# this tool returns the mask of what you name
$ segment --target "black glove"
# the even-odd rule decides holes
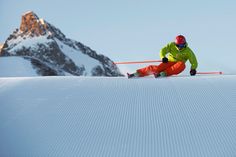
[[[192,76],[196,75],[196,70],[195,69],[191,69],[190,72],[191,77]]]
[[[162,57],[162,62],[165,63],[169,62],[168,61],[168,58],[164,57],[163,59]]]

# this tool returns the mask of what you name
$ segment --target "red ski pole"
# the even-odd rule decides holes
[[[224,73],[220,71],[218,72],[197,72],[197,74],[219,74],[220,75]]]
[[[134,61],[120,62],[116,62],[112,63],[117,65],[118,64],[132,64],[147,63],[162,62],[161,60],[148,60],[144,61]],[[219,74],[220,75],[224,73],[220,71],[215,71],[213,72],[198,72],[195,74],[204,74],[202,75],[207,74]]]
[[[114,62],[114,64],[133,64],[146,63],[160,62],[163,62],[160,60],[149,60],[145,61],[137,61],[123,62]]]

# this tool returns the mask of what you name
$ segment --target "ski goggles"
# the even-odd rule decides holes
[[[176,46],[180,49],[184,48],[186,45],[187,44],[176,44]]]

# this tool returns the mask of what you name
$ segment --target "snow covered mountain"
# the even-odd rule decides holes
[[[215,76],[174,77],[159,79],[154,79],[150,77],[139,79],[128,79],[121,77],[38,77],[0,78],[0,157],[43,157],[47,156],[52,157],[91,157],[235,157],[236,153],[236,117],[236,75],[221,75]]]
[[[120,72],[117,66],[112,63],[114,62],[104,55],[98,54],[93,50],[79,42],[70,39],[65,36],[60,30],[44,20],[39,18],[35,13],[31,11],[24,14],[21,21],[20,29],[16,29],[8,38],[5,42],[1,51],[0,55],[5,57],[8,56],[17,56],[22,57],[27,60],[31,62],[32,66],[35,70],[38,75],[56,75],[97,76],[123,76]]]
[[[9,57],[0,57],[0,77],[19,77],[34,76],[38,76],[37,71],[38,70],[42,69],[44,67],[40,67],[40,69],[35,69],[31,63],[31,59],[25,59],[21,57],[13,56]],[[44,71],[44,72],[48,71],[48,73],[50,69],[48,69]],[[51,73],[54,71],[50,71]],[[55,73],[56,75],[56,72]]]

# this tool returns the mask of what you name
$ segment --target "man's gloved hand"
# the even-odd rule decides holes
[[[162,57],[162,62],[165,63],[169,62],[168,61],[168,58],[164,57],[163,59]]]
[[[191,77],[192,76],[196,75],[196,70],[195,69],[191,69],[190,72]]]

